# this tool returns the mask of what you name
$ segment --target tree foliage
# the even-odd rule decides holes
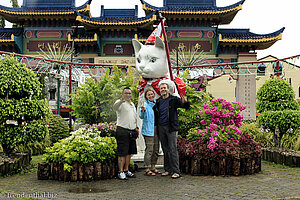
[[[12,7],[14,8],[18,8],[19,7],[18,0],[11,0]]]
[[[260,115],[258,118],[258,124],[266,129],[268,129],[274,133],[275,146],[280,146],[283,135],[287,133],[294,134],[300,125],[300,117],[299,104],[294,100],[295,96],[293,89],[285,80],[278,78],[273,78],[275,79],[270,79],[264,83],[257,93],[257,97],[258,101],[256,105],[257,110]]]
[[[2,144],[3,150],[6,154],[11,153],[16,146],[30,142],[39,141],[43,140],[47,131],[46,119],[51,110],[46,100],[42,96],[42,91],[41,84],[36,74],[25,66],[24,64],[18,62],[17,58],[11,57],[7,57],[4,59],[0,60],[0,109],[1,113],[0,118],[0,143]]]
[[[190,103],[191,103],[190,107],[191,108],[186,110],[182,108],[178,108],[179,118],[179,129],[178,131],[181,137],[186,137],[186,136],[191,129],[194,130],[198,130],[204,128],[201,123],[199,123],[202,118],[201,114],[199,112],[204,104],[208,102],[212,99],[210,95],[203,91],[197,91],[192,88],[188,86],[187,85],[186,93],[185,95]]]
[[[202,118],[202,117],[199,112],[204,104],[209,102],[212,98],[209,94],[204,91],[197,91],[194,89],[188,86],[191,82],[187,78],[189,74],[189,69],[185,70],[183,74],[181,75],[180,76],[187,85],[186,91],[185,95],[188,100],[190,103],[190,109],[186,110],[187,109],[180,108],[178,109],[179,117],[179,129],[178,131],[181,137],[185,138],[189,131],[198,130],[204,128],[201,123],[199,123]]]
[[[86,83],[81,87],[77,88],[76,92],[72,94],[73,106],[72,104],[73,113],[76,117],[81,118],[81,121],[86,124],[97,124],[100,122],[111,122],[116,120],[116,114],[113,109],[113,105],[117,99],[121,97],[123,87],[127,86],[131,88],[133,95],[133,101],[137,106],[138,98],[138,92],[136,88],[138,82],[137,81],[136,74],[133,69],[129,68],[126,77],[117,67],[113,67],[113,74],[111,75],[108,69],[105,74],[102,75],[99,81],[92,79],[88,79]]]

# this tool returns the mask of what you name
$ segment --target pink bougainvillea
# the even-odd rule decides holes
[[[93,124],[92,125],[86,124],[85,127],[86,131],[88,129],[94,130],[101,131],[101,135],[102,137],[107,136],[113,136],[115,131],[116,131],[116,122],[112,122],[108,123],[109,122],[103,122],[105,123]]]
[[[228,102],[224,99],[218,98],[220,99],[212,99],[210,103],[206,105],[203,105],[203,110],[198,111],[203,115],[203,119],[199,122],[207,126],[204,130],[199,130],[198,132],[200,136],[204,139],[202,140],[207,141],[207,145],[208,149],[213,150],[218,146],[218,141],[222,141],[229,140],[233,141],[237,144],[241,136],[241,132],[239,129],[242,124],[241,120],[243,119],[243,115],[240,114],[240,112],[246,109],[246,106],[241,105],[241,103],[237,102]]]

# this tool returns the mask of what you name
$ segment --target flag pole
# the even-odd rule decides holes
[[[170,57],[168,44],[167,39],[167,38],[165,30],[165,23],[166,19],[163,17],[162,16],[160,12],[159,14],[160,20],[162,27],[162,32],[164,39],[165,46],[167,58],[169,70],[170,76],[170,78],[173,82],[174,80],[172,72],[171,63]]]

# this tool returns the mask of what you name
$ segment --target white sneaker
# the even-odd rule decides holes
[[[137,176],[131,172],[128,170],[129,171],[125,171],[125,175],[129,178],[134,178]]]
[[[121,180],[127,180],[127,178],[124,172],[119,172],[118,174],[118,178]]]

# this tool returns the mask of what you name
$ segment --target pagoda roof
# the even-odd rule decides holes
[[[80,22],[87,28],[113,29],[128,27],[135,28],[148,28],[153,29],[152,25],[157,18],[157,11],[155,11],[148,15],[144,17],[138,18],[137,15],[137,5],[135,9],[101,9],[101,16],[99,17],[91,17],[85,16],[78,12],[76,12],[77,16],[76,20]]]
[[[14,42],[14,36],[18,36],[22,34],[22,28],[0,28],[0,41],[1,43],[8,42]]]
[[[104,5],[101,5],[101,17],[106,18],[118,18],[122,17],[127,18],[138,18],[138,7],[136,4],[134,9],[104,9]]]
[[[233,19],[237,12],[242,9],[242,5],[245,0],[241,0],[238,2],[228,6],[224,7],[216,7],[216,0],[177,0],[164,0],[164,7],[155,7],[148,3],[144,0],[140,0],[143,6],[144,11],[148,14],[153,11],[157,10],[161,13],[168,19],[173,18],[178,18],[179,16],[187,18],[189,17],[192,18],[205,19],[210,18],[215,21],[219,24],[229,24]]]
[[[90,5],[92,0],[87,0],[87,2],[80,6],[75,7],[75,0],[38,0],[23,0],[23,4],[20,8],[16,8],[8,7],[0,5],[0,14],[7,20],[13,23],[17,23],[26,19],[36,16],[40,18],[45,18],[49,17],[67,15],[71,16],[76,17],[75,11],[90,16]]]
[[[243,44],[255,46],[258,47],[255,49],[259,50],[266,49],[273,45],[275,42],[282,39],[282,34],[285,28],[284,27],[272,33],[266,34],[259,34],[253,33],[248,29],[220,29],[218,30],[219,36],[219,44],[222,45],[229,45],[227,44],[234,45],[238,45]]]

